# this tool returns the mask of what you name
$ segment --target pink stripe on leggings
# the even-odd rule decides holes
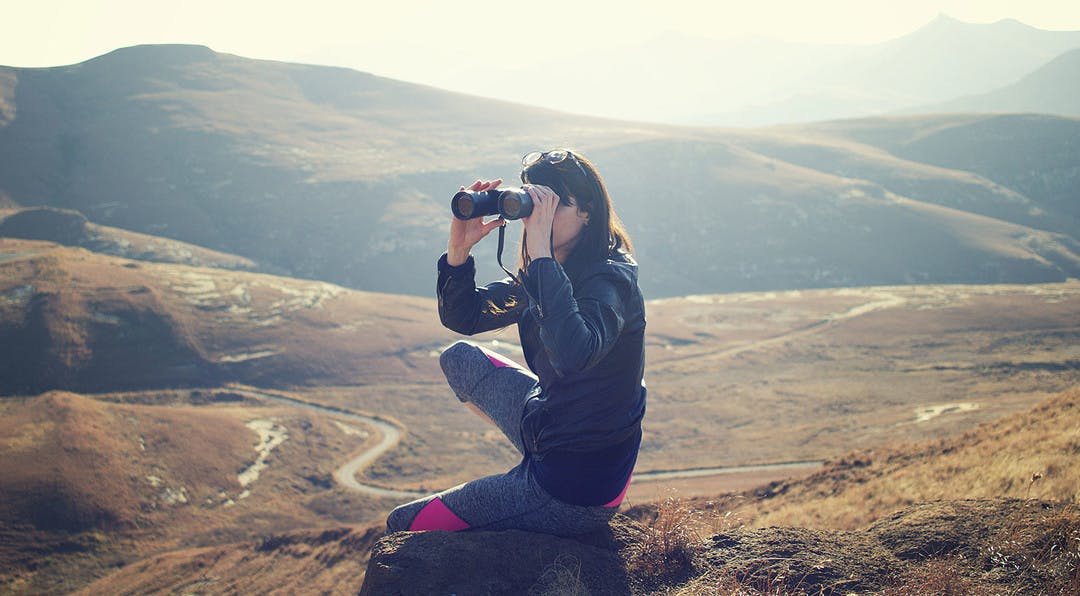
[[[626,484],[622,490],[620,494],[611,501],[602,507],[615,507],[619,506],[624,499],[632,480],[632,473]]]
[[[482,350],[489,360],[497,367],[518,367],[518,365],[512,361],[499,354],[482,349]]]
[[[418,513],[409,527],[409,531],[420,531],[435,530],[458,531],[467,529],[471,526],[454,514],[437,496]]]

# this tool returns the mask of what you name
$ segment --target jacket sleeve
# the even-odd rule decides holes
[[[448,264],[447,255],[443,254],[438,263],[437,297],[440,320],[447,329],[466,335],[472,335],[517,323],[521,313],[527,304],[520,285],[510,278],[480,287],[475,286],[475,261],[471,255],[464,264],[455,267]]]
[[[579,282],[578,298],[574,298],[574,289],[562,266],[551,257],[532,260],[525,278],[525,288],[537,305],[536,312],[542,341],[554,368],[561,375],[583,371],[597,364],[615,345],[625,324],[625,305],[620,288],[627,282],[614,276],[600,274],[590,276]]]

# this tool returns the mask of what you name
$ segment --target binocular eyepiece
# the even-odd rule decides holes
[[[499,188],[485,191],[464,190],[455,194],[451,202],[451,208],[453,215],[459,219],[465,220],[492,215],[498,215],[507,220],[515,220],[530,215],[533,209],[533,201],[526,191],[520,188]]]

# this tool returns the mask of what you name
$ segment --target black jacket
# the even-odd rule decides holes
[[[521,428],[523,441],[531,456],[541,460],[548,452],[592,452],[639,437],[641,421],[644,414],[646,392],[643,380],[645,315],[643,299],[637,284],[637,265],[629,254],[618,252],[608,260],[568,272],[552,257],[533,260],[524,276],[525,288],[510,277],[478,288],[475,283],[475,263],[472,257],[458,268],[448,265],[445,253],[439,261],[437,291],[440,318],[445,327],[469,336],[517,323],[526,362],[540,380],[527,402]]]

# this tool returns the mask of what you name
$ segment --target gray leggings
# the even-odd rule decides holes
[[[577,506],[559,501],[540,487],[529,470],[529,458],[524,456],[522,463],[503,474],[483,477],[397,507],[387,518],[387,527],[390,532],[410,530],[457,530],[474,529],[495,530],[516,529],[565,536],[586,533],[604,526],[615,513],[617,506]],[[506,358],[467,342],[456,342],[441,354],[440,363],[451,387],[460,401],[475,404],[498,426],[523,456],[525,452],[520,434],[520,422],[527,395],[537,382],[535,376]]]

